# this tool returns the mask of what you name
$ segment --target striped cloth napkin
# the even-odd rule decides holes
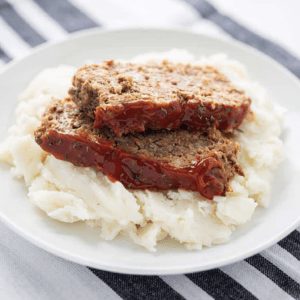
[[[238,263],[218,269],[186,275],[166,276],[136,276],[115,274],[78,265],[54,256],[32,245],[18,236],[4,225],[0,223],[0,299],[26,300],[39,299],[43,300],[50,299],[147,299],[268,299],[272,300],[293,299],[300,299],[300,233],[297,229],[276,245],[261,253]],[[178,27],[223,38],[233,38],[255,47],[275,59],[300,78],[300,61],[294,56],[280,46],[260,36],[239,24],[228,16],[222,14],[209,2],[202,0],[156,0],[148,1],[132,0],[128,1],[112,0],[0,0],[0,66],[30,52],[32,48],[47,41],[58,41],[67,38],[70,33],[94,27],[113,28],[120,28],[138,26]]]

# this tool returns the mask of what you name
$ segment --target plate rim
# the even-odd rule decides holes
[[[38,247],[54,255],[65,259],[85,266],[118,273],[137,275],[166,275],[185,274],[217,268],[237,262],[256,254],[275,244],[297,228],[300,224],[300,216],[291,224],[274,237],[266,240],[265,242],[256,247],[229,258],[222,258],[215,261],[200,266],[178,267],[168,267],[168,269],[160,269],[148,267],[142,269],[136,266],[126,267],[128,266],[117,266],[110,263],[100,262],[81,256],[69,252],[52,245],[46,241],[44,241],[23,229],[8,218],[0,210],[0,220],[21,237]],[[0,69],[0,76],[19,63],[43,51],[55,46],[67,43],[71,40],[74,40],[89,36],[94,36],[118,32],[135,31],[135,32],[146,31],[168,32],[179,33],[185,33],[215,41],[230,44],[244,51],[249,52],[259,57],[276,66],[280,72],[284,72],[300,89],[300,81],[292,72],[272,58],[258,50],[244,43],[234,40],[225,40],[217,37],[213,37],[205,34],[201,34],[182,29],[142,27],[129,27],[122,29],[108,29],[94,28],[85,30],[72,34],[62,41],[56,42],[47,42],[35,48],[29,53],[24,56],[15,59]]]
[[[129,268],[124,266],[116,266],[102,262],[100,263],[96,261],[76,255],[60,249],[36,237],[32,234],[25,231],[19,226],[12,222],[0,212],[0,220],[18,235],[39,248],[44,250],[56,256],[81,265],[88,267],[121,274],[136,275],[145,275],[149,276],[158,275],[162,276],[165,275],[173,275],[188,274],[218,268],[232,264],[250,257],[270,247],[278,242],[294,230],[300,225],[300,217],[287,228],[275,237],[277,238],[270,239],[263,244],[255,248],[242,253],[239,255],[233,255],[229,258],[220,259],[212,263],[204,264],[201,266],[189,267],[185,269],[185,267],[170,267],[167,269],[157,269],[157,267],[145,269],[133,266]],[[217,247],[218,245],[213,246]]]
[[[20,57],[16,57],[6,64],[1,66],[0,71],[0,76],[7,71],[15,65],[30,57],[51,47],[67,43],[71,40],[75,40],[84,37],[89,36],[128,31],[153,31],[162,32],[185,33],[191,35],[198,36],[212,40],[233,45],[260,57],[275,65],[291,79],[300,86],[300,79],[288,69],[283,65],[271,57],[259,50],[243,42],[233,39],[234,38],[224,39],[219,37],[213,36],[203,33],[198,33],[187,29],[181,28],[157,27],[144,27],[128,26],[128,27],[119,29],[99,28],[99,27],[81,30],[77,32],[69,34],[66,39],[58,41],[47,41],[42,44],[30,49],[30,52]]]

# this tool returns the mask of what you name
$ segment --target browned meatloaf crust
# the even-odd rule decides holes
[[[209,199],[217,195],[223,195],[230,190],[230,183],[236,173],[242,175],[242,171],[236,160],[240,145],[224,137],[217,129],[209,129],[205,131],[190,132],[184,129],[155,131],[149,130],[147,132],[118,137],[107,128],[95,129],[93,125],[93,120],[83,112],[70,100],[61,101],[54,101],[45,113],[42,124],[35,132],[36,142],[46,151],[52,154],[58,159],[69,161],[77,166],[88,167],[96,167],[109,177],[113,181],[120,181],[126,188],[139,189],[166,190],[180,188],[193,191],[199,191],[201,195]]]
[[[73,78],[73,86],[68,92],[77,105],[91,117],[95,118],[94,127],[99,128],[106,126],[110,127],[117,136],[133,132],[141,132],[149,128],[156,130],[165,129],[177,129],[184,123],[195,129],[207,128],[214,126],[221,130],[229,132],[238,127],[248,111],[251,101],[243,91],[237,90],[225,76],[212,67],[204,67],[181,64],[175,64],[165,61],[159,64],[151,63],[144,65],[107,61],[99,65],[86,65],[77,71]]]

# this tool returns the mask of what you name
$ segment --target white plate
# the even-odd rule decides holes
[[[277,242],[298,226],[300,222],[300,204],[298,191],[300,174],[299,138],[300,114],[296,112],[300,107],[300,84],[296,78],[277,63],[256,51],[239,43],[219,40],[208,37],[185,32],[165,30],[136,30],[118,31],[90,31],[74,36],[70,39],[59,44],[40,47],[30,55],[11,64],[0,73],[0,91],[1,107],[0,114],[1,142],[6,137],[8,128],[12,125],[18,95],[38,72],[45,68],[65,64],[80,66],[88,59],[99,62],[104,59],[119,58],[127,59],[141,53],[152,51],[165,51],[175,47],[187,49],[197,56],[223,52],[245,64],[249,70],[250,78],[259,82],[266,87],[274,100],[292,111],[284,121],[284,137],[286,159],[281,166],[274,183],[271,205],[268,209],[258,209],[250,223],[237,229],[228,243],[199,251],[190,252],[171,240],[164,241],[158,248],[157,254],[150,253],[124,238],[119,238],[111,242],[102,241],[99,237],[99,229],[86,226],[82,223],[66,224],[50,219],[27,200],[27,190],[23,181],[13,179],[9,172],[9,167],[3,164],[0,169],[0,186],[1,190],[0,211],[1,220],[21,236],[47,251],[69,260],[96,268],[123,273],[138,274],[170,274],[194,272],[222,266],[253,255]]]

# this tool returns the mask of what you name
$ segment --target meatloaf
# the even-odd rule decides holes
[[[230,183],[235,174],[244,175],[236,159],[239,149],[239,144],[225,137],[216,129],[210,128],[205,131],[188,131],[184,129],[155,131],[149,130],[142,133],[138,133],[117,137],[108,127],[94,128],[92,119],[83,112],[69,99],[64,100],[54,100],[45,112],[41,126],[35,132],[36,142],[46,151],[52,154],[58,159],[68,161],[77,166],[88,167],[95,167],[102,171],[111,181],[120,181],[125,187],[133,189],[167,190],[181,188],[193,191],[199,191],[201,195],[209,199],[217,195],[223,195],[230,190]]]
[[[229,132],[238,127],[248,111],[251,101],[243,91],[237,90],[225,76],[212,67],[208,66],[194,66],[183,64],[176,64],[166,61],[141,65],[130,63],[123,63],[112,61],[104,61],[101,65],[91,64],[79,69],[74,76],[72,81],[73,87],[69,89],[69,94],[75,103],[93,119],[95,128],[106,126],[110,127],[117,136],[133,132],[142,132],[149,128],[154,130],[167,129],[178,129],[183,123],[197,130],[214,126],[221,130]]]

